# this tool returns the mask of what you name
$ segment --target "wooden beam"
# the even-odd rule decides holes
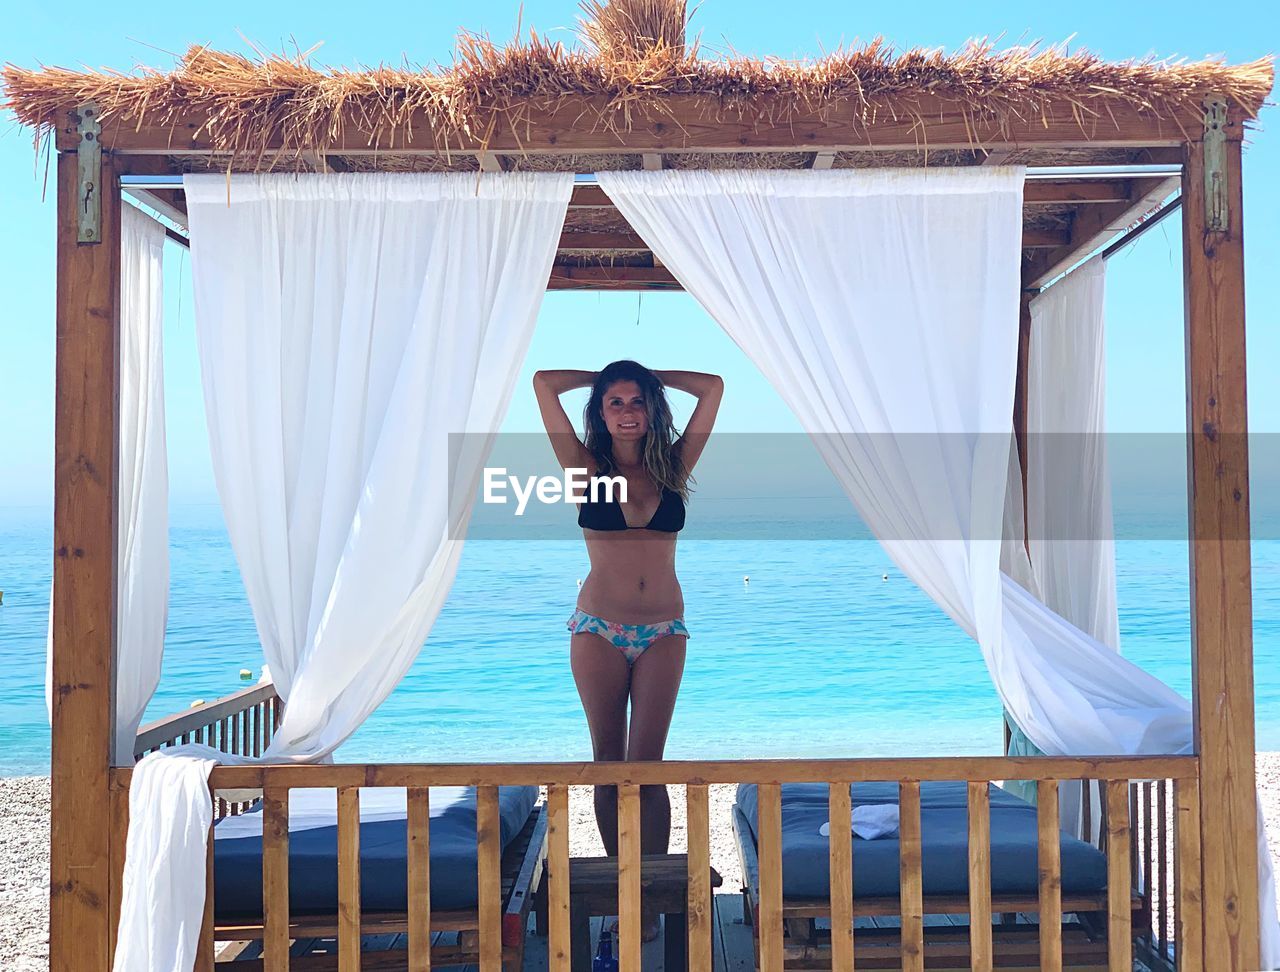
[[[620,250],[625,251],[649,251],[649,246],[638,234],[625,232],[567,231],[563,232],[558,243],[558,250],[565,251],[577,250],[598,251]],[[1046,248],[1055,249],[1069,244],[1071,238],[1070,231],[1065,229],[1029,229],[1024,231],[1022,245],[1024,249]]]
[[[1041,288],[1058,275],[1070,269],[1095,250],[1107,244],[1154,210],[1177,189],[1179,179],[1159,177],[1133,180],[1128,200],[1113,204],[1084,207],[1078,211],[1072,225],[1069,244],[1037,254],[1024,270],[1024,284],[1033,289]]]
[[[1065,181],[1029,181],[1024,188],[1024,205],[1098,204],[1127,203],[1132,199],[1132,188],[1128,179],[1103,180]]]
[[[1046,248],[1053,249],[1068,245],[1071,238],[1070,231],[1066,229],[1026,229],[1023,233],[1022,245],[1024,249],[1033,248]]]
[[[372,126],[363,106],[353,103],[342,116],[330,143],[306,148],[336,155],[465,152],[525,153],[560,152],[754,151],[762,148],[814,151],[957,149],[1024,149],[1039,146],[1072,147],[1159,147],[1180,144],[1188,127],[1198,125],[1194,112],[1186,109],[1164,120],[1132,105],[1098,103],[1096,115],[1083,115],[1065,103],[1022,117],[984,118],[951,100],[924,95],[911,97],[910,110],[896,111],[886,102],[869,123],[853,99],[806,112],[766,94],[752,100],[750,118],[726,117],[717,99],[681,94],[630,107],[631,129],[625,132],[608,129],[595,120],[618,115],[607,95],[565,96],[546,106],[528,106],[514,112],[496,111],[491,132],[482,126],[467,134],[437,130],[426,111],[412,111],[396,131]],[[216,147],[208,134],[208,114],[196,113],[165,119],[165,123],[138,127],[135,119],[112,118],[103,127],[103,147],[119,152],[151,151],[158,154],[207,153]],[[259,147],[269,153],[290,151],[274,133]],[[58,148],[65,148],[62,128],[58,129]]]
[[[1191,615],[1195,749],[1201,756],[1200,810],[1205,967],[1229,971],[1259,968],[1259,922],[1248,456],[1247,435],[1242,176],[1239,119],[1233,119],[1234,133],[1224,147],[1221,177],[1225,181],[1226,229],[1217,233],[1206,228],[1206,157],[1202,141],[1187,146],[1182,184],[1185,308]]]
[[[1113,180],[1087,180],[1075,182],[1066,181],[1058,182],[1032,181],[1027,183],[1024,189],[1024,206],[1048,205],[1129,203],[1132,198],[1132,180],[1117,179]],[[580,185],[573,188],[570,208],[615,208],[614,203],[599,185]]]
[[[65,152],[58,157],[54,515],[53,567],[50,894],[50,972],[109,968],[111,900],[120,888],[112,879],[110,795],[111,744],[114,737],[114,669],[117,569],[116,550],[120,308],[120,197],[115,166],[108,152],[102,157],[100,243],[77,244],[78,178],[76,154]]]
[[[547,290],[682,290],[681,286],[668,269],[657,267],[591,267],[553,266]]]
[[[594,121],[618,115],[607,96],[565,96],[550,105],[495,113],[492,133],[479,126],[471,133],[441,132],[424,111],[413,111],[398,129],[372,129],[361,105],[352,105],[334,129],[337,134],[325,146],[305,146],[331,155],[408,155],[414,152],[487,151],[518,155],[533,152],[634,152],[783,149],[792,151],[857,150],[1030,149],[1037,147],[1159,147],[1179,144],[1189,124],[1197,124],[1189,110],[1165,120],[1131,105],[1098,105],[1098,114],[1081,118],[1074,105],[1048,105],[1046,113],[1000,119],[975,117],[965,106],[933,96],[912,96],[909,111],[881,110],[869,125],[853,99],[808,112],[764,94],[751,102],[753,118],[725,118],[718,100],[696,95],[671,95],[647,105],[631,106],[631,131],[619,132]],[[135,119],[110,119],[102,132],[102,146],[117,152],[150,151],[160,154],[208,154],[215,147],[207,131],[208,115],[195,113],[139,128]],[[260,148],[267,152],[290,151],[274,133]],[[412,132],[412,142],[403,141],[405,132]],[[58,145],[65,148],[61,127]]]
[[[632,250],[647,251],[649,247],[639,235],[633,233],[589,232],[562,232],[558,245],[558,250]]]

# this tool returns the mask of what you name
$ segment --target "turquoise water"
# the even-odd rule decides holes
[[[693,638],[668,750],[672,757],[821,756],[995,753],[1001,745],[1000,709],[976,647],[888,561],[875,543],[851,534],[830,540],[829,511],[792,502],[788,522],[728,517],[700,536],[695,520],[681,540],[679,566]],[[582,542],[569,531],[559,540],[472,539],[467,546],[454,590],[417,662],[396,691],[340,752],[340,758],[417,760],[572,759],[589,757],[588,737],[567,664],[568,639],[563,626],[587,566]],[[240,668],[260,669],[262,658],[237,569],[216,507],[176,507],[172,512],[172,595],[163,677],[148,720],[236,690]],[[43,687],[52,528],[46,510],[0,509],[0,663],[5,673],[0,701],[0,776],[46,772],[49,755]],[[1126,655],[1184,693],[1190,693],[1187,545],[1171,540],[1126,540],[1117,544],[1122,640]],[[1268,538],[1254,543],[1255,641],[1259,749],[1280,749],[1280,541]]]

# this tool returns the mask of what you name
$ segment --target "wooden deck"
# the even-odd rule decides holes
[[[715,894],[713,901],[713,972],[755,972],[752,929],[743,919],[743,897],[738,891]],[[407,969],[407,937],[403,934],[365,936],[362,969],[395,972]],[[339,968],[336,939],[297,939],[291,947],[292,968],[317,972]],[[1033,970],[1039,967],[1036,951],[1038,936],[1033,916],[1019,915],[1014,926],[997,927],[997,942],[1020,943],[1028,958],[1024,965],[1007,960],[998,963],[1003,972],[1020,969]],[[522,972],[544,972],[548,971],[547,938],[535,935],[531,918]],[[966,916],[926,916],[924,920],[926,937],[953,935],[967,942]],[[860,946],[880,928],[891,935],[898,926],[897,918],[859,918],[854,922]],[[234,958],[239,961],[261,959],[261,943],[232,943],[218,955],[219,962]],[[643,946],[644,972],[665,972],[662,937]],[[1066,963],[1067,970],[1105,969],[1107,964],[1106,944],[1099,943],[1097,961],[1084,964]],[[592,919],[592,952],[593,956],[605,919]],[[459,933],[437,933],[432,944],[449,946]],[[955,968],[967,968],[967,946],[958,947]],[[478,972],[477,965],[440,966],[437,962],[432,969],[447,968]],[[883,967],[881,962],[866,962],[870,955],[860,955],[859,967]],[[1136,959],[1132,966],[1135,972],[1156,972]]]

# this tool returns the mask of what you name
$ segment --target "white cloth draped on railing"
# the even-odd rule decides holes
[[[1114,529],[1105,424],[1105,263],[1100,257],[1085,263],[1030,301],[1031,330],[1027,374],[1027,497],[1025,531],[1022,520],[1021,483],[1006,496],[1006,543],[1012,534],[1020,545],[1026,537],[1031,577],[1027,583],[1005,566],[1005,570],[1055,612],[1114,651],[1120,648],[1115,566]],[[1100,835],[1101,813],[1090,814],[1090,834],[1082,834],[1081,785],[1077,782],[1062,783],[1061,822],[1063,829],[1094,842]],[[1033,755],[1040,752],[1015,724],[1010,739],[1010,755]],[[1100,790],[1093,784],[1093,806],[1099,806]]]
[[[761,370],[799,418],[864,520],[895,562],[978,643],[1004,706],[1037,746],[1053,755],[1186,753],[1193,747],[1190,704],[1173,690],[1058,615],[999,570],[1016,366],[1023,171],[1017,167],[941,170],[600,172],[600,185],[657,256]],[[1270,861],[1261,833],[1263,953],[1270,969],[1280,962]]]
[[[198,341],[214,472],[228,528],[270,670],[285,705],[284,718],[262,760],[311,762],[327,758],[389,694],[415,658],[450,589],[484,460],[510,399],[545,289],[572,188],[569,174],[448,174],[187,176]],[[116,972],[184,972],[192,967],[204,901],[206,840],[211,823],[207,773],[222,756],[201,746],[148,755],[134,773]]]
[[[136,733],[160,678],[169,594],[168,483],[163,370],[163,250],[166,237],[164,226],[130,204],[121,209],[120,369],[118,478],[117,607],[117,647],[115,657],[115,712],[112,762],[116,765],[132,765]],[[52,660],[52,596],[47,644],[46,701],[51,713]]]

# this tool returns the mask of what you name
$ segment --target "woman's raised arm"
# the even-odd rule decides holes
[[[683,433],[675,445],[684,465],[686,475],[691,472],[705,447],[714,425],[724,388],[724,381],[719,375],[685,371],[654,371],[659,379],[668,387],[683,391],[696,397],[698,401]]]
[[[582,370],[539,370],[533,376],[533,385],[542,418],[556,457],[562,468],[585,468],[590,471],[593,464],[590,453],[578,436],[560,401],[560,396],[566,392],[581,387],[589,387],[594,381],[596,373]]]

